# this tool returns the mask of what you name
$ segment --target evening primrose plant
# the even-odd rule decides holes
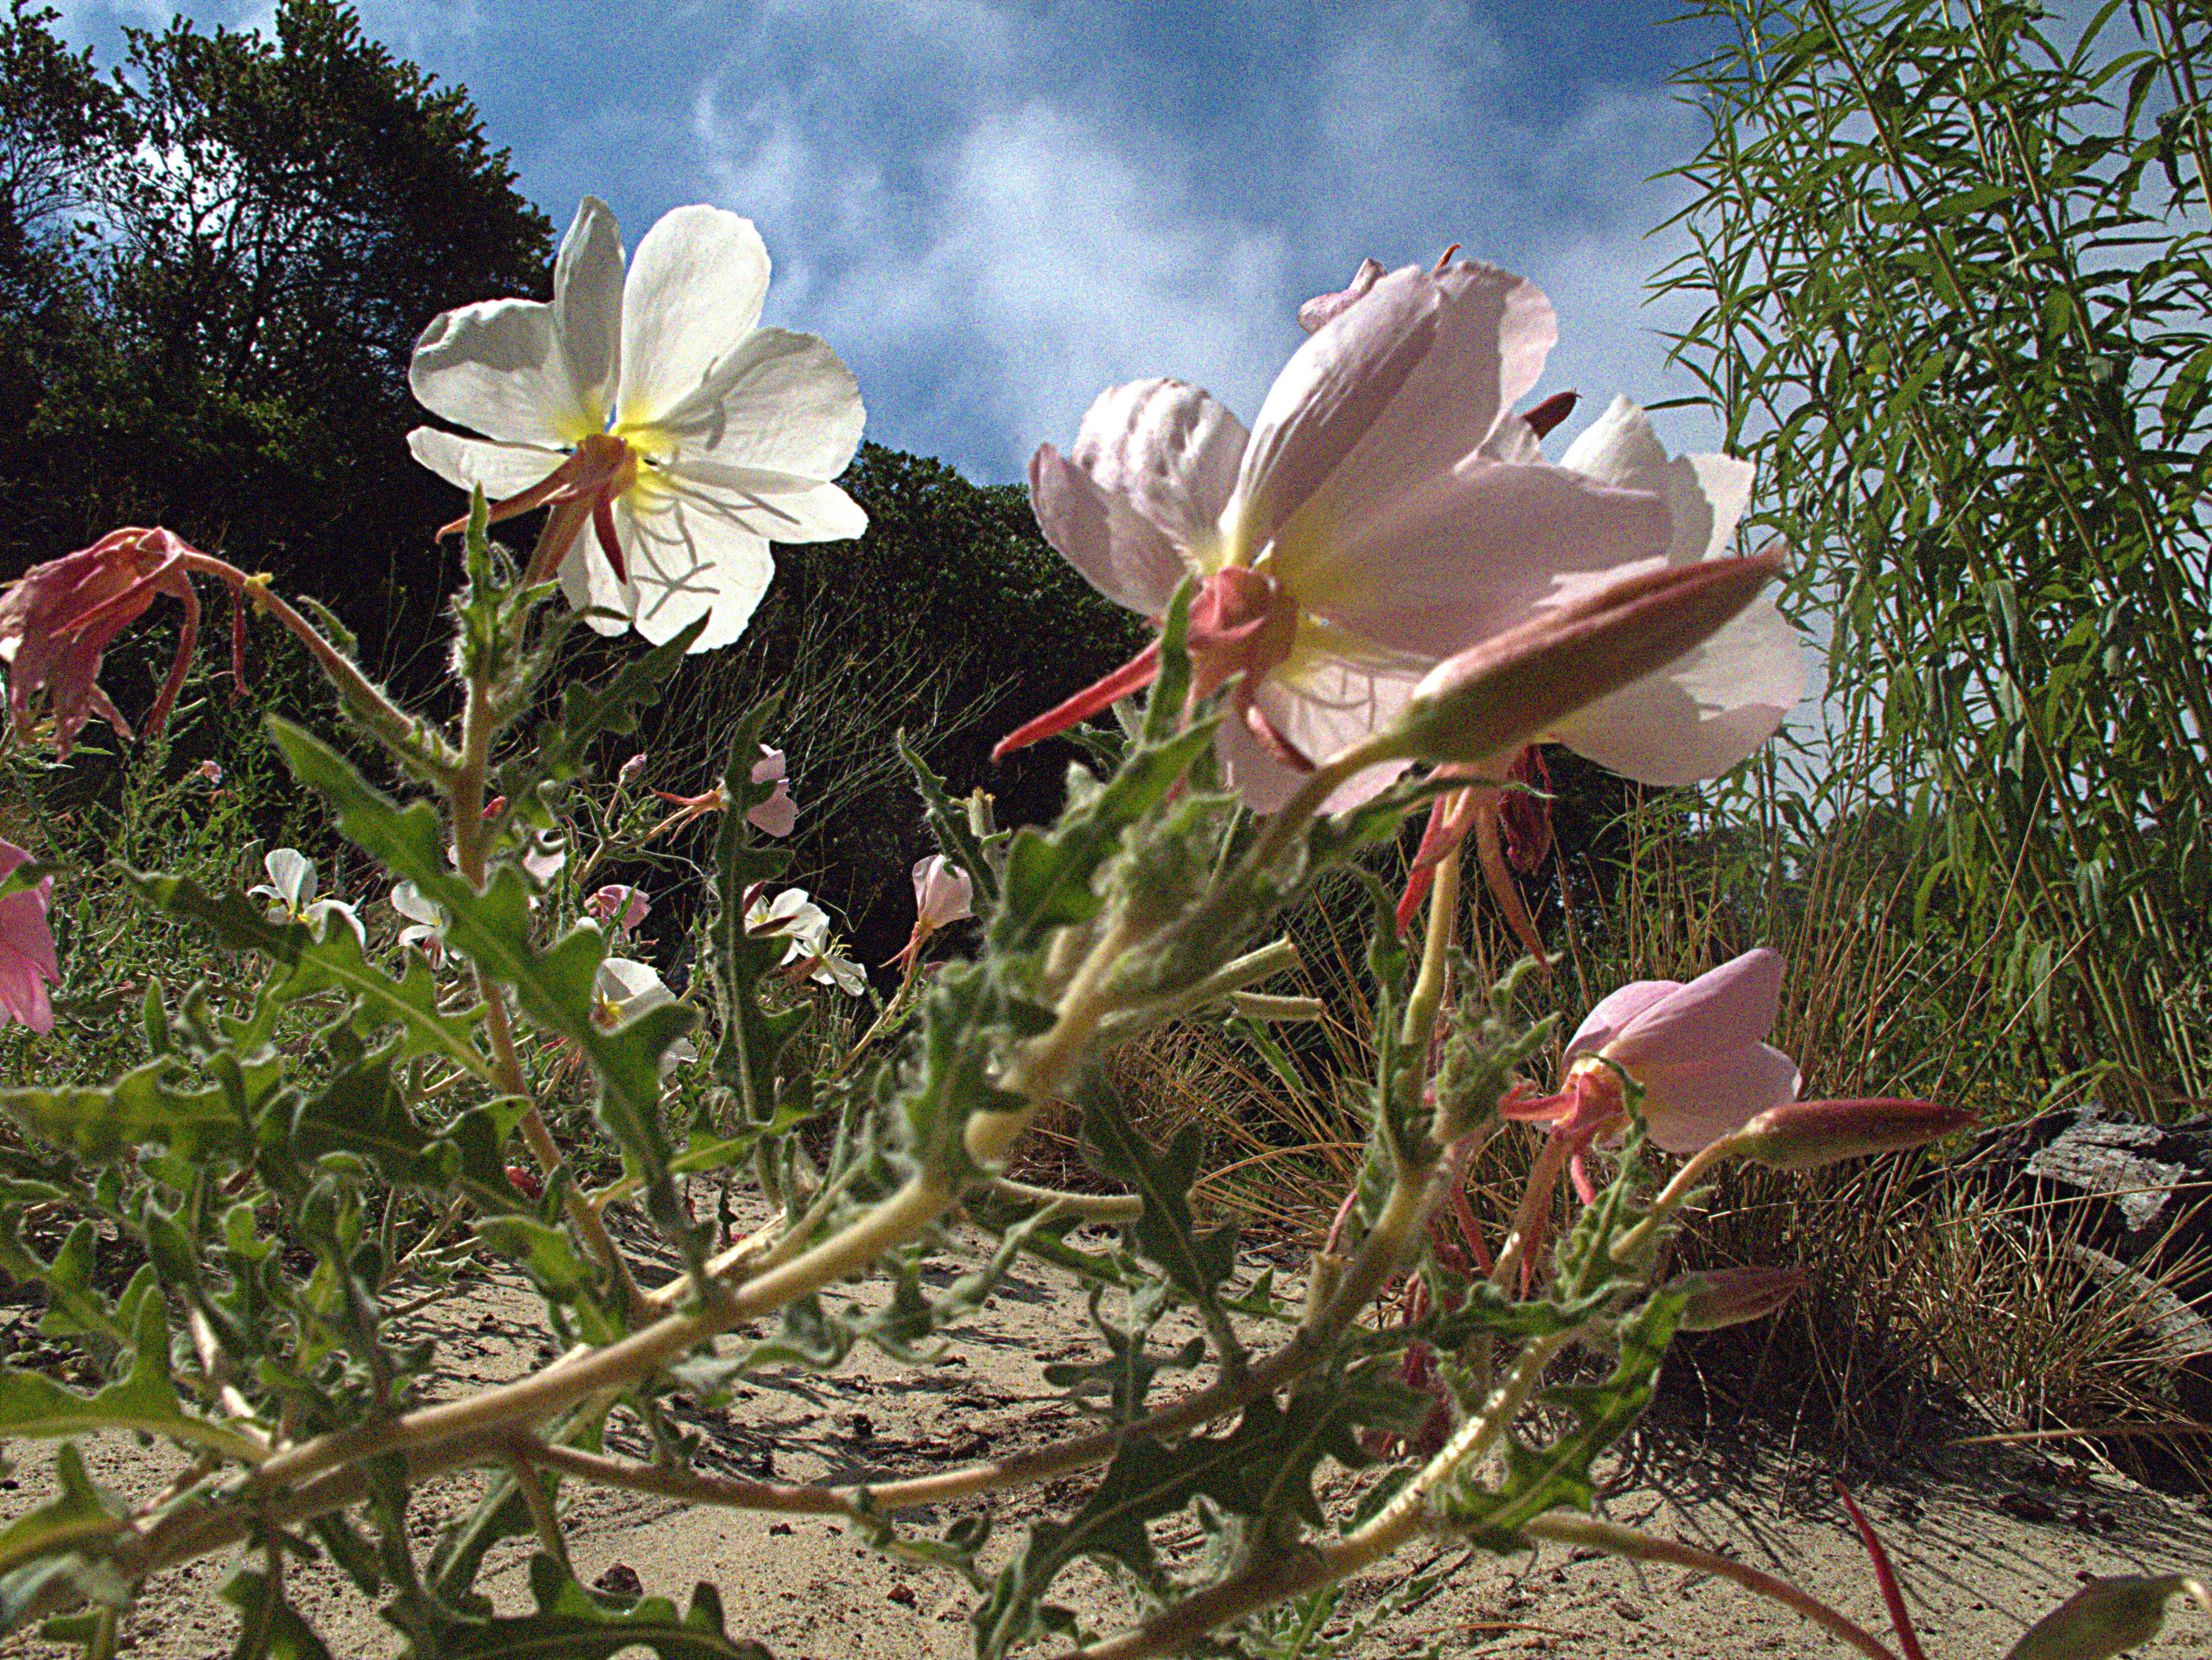
[[[390,926],[332,926],[289,860],[258,896],[131,870],[138,899],[259,964],[242,989],[147,988],[143,1061],[102,1085],[0,1091],[22,1140],[0,1152],[0,1267],[48,1288],[47,1331],[79,1336],[107,1382],[78,1392],[33,1371],[0,1370],[0,1436],[58,1440],[57,1494],[0,1532],[0,1614],[104,1656],[149,1576],[210,1554],[233,1559],[242,1655],[326,1653],[284,1578],[289,1557],[326,1554],[419,1655],[757,1654],[712,1584],[675,1603],[586,1588],[571,1572],[558,1497],[565,1482],[846,1521],[866,1541],[967,1585],[975,1649],[1127,1658],[1225,1641],[1265,1654],[1313,1653],[1348,1578],[1438,1535],[1510,1554],[1549,1539],[1694,1567],[1782,1600],[1876,1660],[1893,1651],[1844,1614],[1734,1560],[1592,1517],[1595,1467],[1642,1411],[1673,1334],[1770,1311],[1789,1278],[1665,1280],[1668,1241],[1722,1159],[1796,1168],[1924,1144],[1967,1120],[1930,1102],[1801,1102],[1760,1039],[1778,995],[1779,964],[1618,994],[1595,1011],[1551,1098],[1527,1074],[1549,1034],[1463,982],[1458,845],[1432,847],[1415,931],[1361,862],[1434,800],[1503,787],[1522,749],[1607,698],[1644,727],[1728,716],[1725,751],[1773,724],[1692,695],[1781,564],[1714,547],[1694,465],[1665,488],[1543,462],[1536,425],[1510,409],[1534,384],[1554,325],[1525,280],[1466,263],[1376,276],[1315,328],[1247,430],[1200,392],[1157,381],[1107,394],[1068,455],[1042,452],[1032,482],[1047,533],[1091,579],[1157,617],[1156,643],[1067,721],[1148,687],[1068,782],[1058,821],[1002,831],[916,760],[913,777],[941,854],[921,866],[896,1015],[840,1055],[809,1021],[848,985],[823,917],[769,839],[792,800],[762,711],[738,724],[719,785],[675,809],[714,822],[712,862],[686,897],[697,964],[680,997],[641,956],[637,887],[587,881],[653,840],[636,771],[595,782],[678,664],[747,609],[751,538],[857,530],[828,491],[858,417],[824,348],[689,293],[680,246],[755,246],[735,216],[686,209],[649,233],[625,282],[611,218],[588,202],[563,246],[552,307],[507,301],[439,319],[416,362],[432,404],[490,436],[416,441],[427,459],[476,486],[450,660],[463,711],[450,726],[404,710],[270,586],[161,532],[120,532],[0,597],[0,641],[19,739],[120,715],[96,690],[99,650],[152,601],[211,579],[303,640],[398,786],[375,783],[322,735],[272,721],[270,740],[392,897]],[[1234,1231],[1195,1220],[1196,1139],[1152,1146],[1098,1062],[1114,1045],[1194,1016],[1297,1021],[1316,1006],[1268,989],[1297,960],[1280,930],[1321,883],[1347,878],[1369,893],[1377,1018],[1359,1172],[1298,1286],[1237,1280]],[[738,1406],[763,1366],[835,1368],[861,1342],[906,1358],[971,1340],[1000,1276],[1018,1263],[1130,1296],[1133,1327],[1071,1330],[1095,1355],[1045,1373],[1100,1422],[1063,1442],[866,1485],[756,1482],[695,1467],[673,1408]],[[496,1262],[540,1298],[550,1359],[513,1381],[431,1400],[419,1312],[464,1260]],[[1514,1116],[1557,1121],[1509,1235],[1461,1238],[1468,1161]],[[1073,1102],[1106,1193],[1059,1192],[1007,1175],[1038,1115]],[[122,1428],[175,1443],[187,1462],[160,1493],[126,1500],[87,1480],[78,1441]],[[1054,1586],[1079,1558],[1108,1564],[1151,1611],[1125,1632],[1083,1630]],[[651,646],[602,684],[547,684],[576,623],[640,630]],[[2074,1657],[2179,1588],[2093,1599],[2033,1651]],[[987,1525],[1000,1497],[1077,1475],[1086,1495],[1006,1550]],[[486,537],[492,483],[553,511],[520,571]],[[531,1542],[532,1611],[498,1608],[476,1584],[488,1548],[511,1535]],[[739,1234],[694,1216],[696,1180],[752,1187],[768,1219]],[[425,1481],[477,1469],[482,1497],[426,1534],[410,1521]],[[145,1263],[119,1290],[94,1279],[88,1239],[104,1227],[137,1242]],[[922,1270],[956,1233],[983,1241],[976,1268],[947,1286]],[[1212,1547],[1194,1560],[1164,1556],[1155,1529],[1194,1515]],[[975,952],[916,970],[927,938],[966,914]],[[879,1308],[838,1311],[821,1293],[858,1275],[890,1286]],[[562,1143],[551,1108],[581,1081],[592,1120]],[[1160,1347],[1155,1329],[1179,1311],[1203,1334],[1194,1349]],[[650,1456],[611,1451],[612,1419],[643,1426]],[[607,1225],[617,1200],[641,1214],[653,1250]],[[707,572],[680,621],[662,608],[693,566]],[[1360,1472],[1352,1499],[1332,1509],[1330,1468]],[[25,1216],[70,1219],[57,1248]]]

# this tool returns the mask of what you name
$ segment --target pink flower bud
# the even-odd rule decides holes
[[[1752,1117],[1729,1140],[1730,1148],[1741,1156],[1776,1170],[1809,1170],[1844,1159],[1905,1149],[1937,1140],[1978,1121],[1973,1110],[1923,1100],[1879,1098],[1803,1101],[1773,1107]]]
[[[629,757],[622,765],[617,773],[617,782],[625,787],[634,784],[644,771],[647,760],[647,752],[640,751]]]
[[[1669,1289],[1687,1290],[1690,1298],[1676,1329],[1692,1332],[1717,1329],[1762,1318],[1781,1308],[1805,1281],[1802,1268],[1753,1266],[1735,1268],[1697,1271],[1677,1277]]]
[[[1778,544],[1757,556],[1665,567],[1612,582],[1441,662],[1418,684],[1398,728],[1411,752],[1437,762],[1477,763],[1510,754],[1576,710],[1664,667],[1705,642],[1746,608],[1783,566]]]

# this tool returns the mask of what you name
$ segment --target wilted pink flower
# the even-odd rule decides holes
[[[55,1020],[47,987],[60,982],[60,970],[47,916],[51,902],[52,878],[42,879],[34,885],[0,897],[0,1012],[41,1034],[51,1031]],[[0,877],[5,877],[30,858],[26,850],[0,840]]]
[[[1620,1121],[1626,1109],[1615,1065],[1644,1087],[1643,1110],[1650,1140],[1671,1152],[1691,1153],[1742,1126],[1760,1111],[1794,1100],[1801,1076],[1791,1058],[1762,1042],[1777,1016],[1784,962],[1775,951],[1759,946],[1686,984],[1671,981],[1635,981],[1611,993],[1589,1012],[1565,1049],[1568,1089],[1557,1097],[1508,1104],[1509,1117],[1559,1120],[1560,1133],[1594,1135]]]
[[[972,915],[972,880],[961,867],[951,865],[942,854],[931,855],[915,864],[912,873],[918,915],[908,942],[892,963],[903,970],[911,970],[927,937],[943,927]]]
[[[634,783],[642,774],[647,763],[647,752],[641,751],[634,754],[623,763],[617,773],[617,783],[626,787]]]
[[[1042,447],[1030,466],[1031,500],[1048,540],[1109,599],[1156,618],[1186,576],[1200,581],[1188,640],[1200,690],[1242,677],[1218,747],[1229,778],[1251,806],[1279,808],[1315,758],[1334,756],[1392,721],[1427,668],[1467,647],[1526,623],[1571,577],[1602,575],[1665,552],[1674,530],[1666,502],[1656,490],[1618,488],[1540,460],[1534,435],[1510,406],[1534,385],[1557,331],[1551,305],[1530,283],[1496,268],[1462,262],[1433,271],[1410,267],[1388,275],[1296,351],[1264,402],[1252,433],[1204,392],[1170,380],[1142,381],[1109,391],[1094,404],[1069,454]],[[1061,730],[1150,682],[1156,672],[1156,648],[1002,741],[999,752]],[[1406,763],[1392,761],[1351,779],[1331,800],[1338,806],[1377,790]]]
[[[586,913],[619,933],[633,932],[648,913],[651,903],[641,889],[627,885],[606,885],[593,892],[585,902]]]
[[[30,720],[33,702],[44,693],[52,714],[57,749],[64,757],[90,716],[99,714],[127,739],[132,728],[96,683],[105,649],[162,593],[176,599],[185,611],[176,658],[145,720],[149,732],[158,732],[175,702],[196,643],[201,607],[179,560],[197,551],[166,529],[125,528],[112,532],[88,548],[33,568],[0,595],[0,663],[6,664],[10,727],[19,737]]]
[[[192,775],[212,786],[220,786],[223,781],[224,772],[220,763],[212,758],[204,759],[192,769]]]

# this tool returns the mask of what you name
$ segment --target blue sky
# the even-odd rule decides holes
[[[618,9],[579,0],[362,0],[366,31],[475,97],[494,145],[510,149],[521,189],[564,227],[582,193],[608,199],[632,242],[662,210],[709,200],[756,219],[776,264],[766,320],[822,333],[858,373],[878,441],[945,458],[985,481],[1018,478],[1038,442],[1067,443],[1092,397],[1113,382],[1162,374],[1205,385],[1248,418],[1300,335],[1297,304],[1342,284],[1365,254],[1394,265],[1431,258],[1449,242],[1536,279],[1555,301],[1562,331],[1543,388],[1578,387],[1588,419],[1619,391],[1647,403],[1697,390],[1663,363],[1657,331],[1681,314],[1643,305],[1644,283],[1681,245],[1646,235],[1685,199],[1680,185],[1646,180],[1695,153],[1704,126],[1664,82],[1717,39],[1717,25],[1664,25],[1674,0],[1239,4],[1040,0],[702,0]],[[122,24],[158,26],[179,9],[206,27],[266,26],[263,0],[64,0],[64,33],[112,62]],[[1674,448],[1711,447],[1716,429],[1695,410],[1660,417]]]

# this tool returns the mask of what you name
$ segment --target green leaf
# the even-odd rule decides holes
[[[354,995],[373,1026],[398,1025],[405,1032],[404,1056],[434,1051],[458,1061],[478,1077],[489,1079],[492,1067],[473,1043],[472,1029],[483,1017],[480,1007],[450,1015],[438,1007],[439,988],[422,959],[411,957],[403,975],[397,978],[366,958],[351,929],[334,922],[319,940],[306,924],[268,921],[258,903],[241,894],[211,896],[190,879],[125,871],[125,878],[149,903],[165,913],[203,923],[229,949],[253,951],[292,970],[276,993],[287,1003],[332,987]]]
[[[256,1462],[266,1455],[260,1444],[223,1426],[185,1414],[170,1380],[166,1308],[157,1296],[139,1302],[130,1373],[88,1399],[37,1373],[0,1367],[0,1436],[61,1437],[106,1428],[122,1428],[158,1435]]]
[[[710,619],[704,614],[665,642],[629,662],[600,687],[572,683],[564,689],[559,717],[537,729],[534,745],[524,752],[532,755],[532,771],[538,779],[565,780],[583,769],[594,741],[605,734],[636,733],[639,712],[659,702],[665,684]]]
[[[236,1660],[331,1660],[330,1652],[319,1637],[285,1598],[276,1577],[240,1566],[223,1585],[221,1595],[241,1613],[240,1634],[233,1652]]]
[[[659,1120],[660,1056],[691,1025],[692,1014],[678,1004],[651,1009],[614,1031],[602,1031],[594,1021],[597,971],[605,953],[605,939],[595,927],[578,925],[540,952],[532,942],[527,883],[516,870],[501,866],[481,895],[446,864],[441,820],[426,804],[402,807],[369,785],[341,756],[301,727],[272,718],[270,731],[296,775],[332,804],[344,834],[447,911],[447,943],[496,978],[513,986],[525,1011],[538,1023],[582,1049],[601,1082],[600,1121],[635,1161],[659,1213],[681,1214],[667,1171],[669,1152]]]
[[[773,1660],[769,1651],[757,1640],[728,1636],[718,1591],[710,1583],[697,1584],[690,1607],[679,1614],[672,1600],[650,1596],[626,1607],[610,1597],[592,1592],[547,1556],[532,1557],[529,1569],[535,1614],[467,1620],[427,1603],[418,1616],[433,1625],[440,1660],[607,1660],[642,1649],[664,1660]],[[424,1651],[410,1642],[404,1660],[416,1660]]]
[[[1144,1201],[1144,1213],[1125,1230],[1137,1250],[1160,1267],[1170,1283],[1207,1312],[1209,1329],[1227,1338],[1231,1329],[1219,1301],[1219,1287],[1234,1270],[1237,1232],[1232,1224],[1199,1232],[1189,1207],[1188,1195],[1198,1177],[1204,1139],[1201,1127],[1194,1122],[1182,1126],[1164,1152],[1157,1153],[1139,1136],[1119,1104],[1097,1079],[1086,1079],[1080,1091],[1086,1149],[1099,1172],[1124,1184]],[[1219,1358],[1232,1367],[1242,1359],[1243,1348],[1238,1345]]]
[[[60,1491],[56,1497],[27,1512],[0,1532],[0,1572],[33,1558],[51,1555],[121,1531],[130,1525],[130,1509],[118,1496],[90,1481],[76,1444],[64,1440],[56,1453],[56,1475]]]
[[[156,1146],[194,1162],[240,1158],[247,1148],[247,1124],[226,1091],[218,1085],[182,1089],[168,1081],[180,1065],[173,1057],[161,1056],[123,1073],[111,1086],[0,1090],[0,1110],[33,1133],[95,1164],[129,1160],[141,1146]]]

